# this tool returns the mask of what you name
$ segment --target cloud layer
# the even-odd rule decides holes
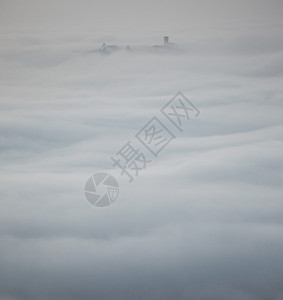
[[[67,299],[114,299],[279,300],[283,299],[282,277],[283,273],[282,135],[283,131],[282,108],[283,44],[281,24],[271,18],[264,18],[262,2],[258,18],[235,23],[224,20],[217,28],[200,29],[199,33],[188,37],[188,23],[178,23],[179,29],[171,39],[180,48],[178,52],[158,53],[121,51],[107,57],[86,52],[100,47],[103,41],[121,46],[130,45],[142,46],[162,43],[162,31],[158,29],[147,37],[135,36],[134,31],[116,32],[111,36],[108,28],[95,35],[90,31],[72,32],[65,29],[60,31],[15,29],[3,28],[1,35],[1,174],[0,247],[0,300]],[[152,161],[130,185],[118,168],[113,168],[110,158],[154,116],[160,117],[177,137],[155,159],[141,144],[135,143]],[[95,208],[88,203],[83,194],[84,183],[92,173],[106,171],[116,176],[120,186],[120,194],[115,204],[103,209]],[[186,122],[182,134],[161,116],[160,110],[178,91],[182,91],[202,113]],[[274,7],[267,7],[267,12],[274,12]],[[7,12],[12,9],[5,3]]]

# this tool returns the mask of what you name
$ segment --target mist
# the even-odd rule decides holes
[[[282,96],[283,59],[282,1],[115,1],[4,1],[0,1],[0,80],[1,127],[0,300],[114,299],[283,300],[283,252],[282,155],[283,113]],[[111,206],[97,207],[88,202],[83,192],[86,179],[98,172],[106,172],[113,175],[119,183],[119,196]],[[152,117],[159,118],[176,137],[155,157],[134,137]],[[151,161],[132,181],[110,160],[129,140]],[[199,115],[183,122],[182,132],[166,119],[160,111],[180,91],[200,111]],[[103,45],[116,47],[116,51],[102,52]],[[170,47],[164,47],[163,36],[169,36]]]

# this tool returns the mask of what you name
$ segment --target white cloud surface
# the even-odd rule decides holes
[[[112,3],[65,1],[56,2],[32,1],[1,1],[1,120],[0,299],[112,299],[192,299],[283,300],[282,277],[283,230],[282,179],[282,100],[283,52],[282,23],[279,17],[282,8],[281,1],[236,1],[203,1],[154,3],[148,14],[149,3],[118,2]],[[152,116],[160,116],[159,109],[178,92],[182,91],[201,111],[198,117],[187,122],[182,134],[170,127],[177,136],[145,170],[130,185],[113,167],[110,159]],[[120,194],[115,204],[103,209],[91,207],[82,194],[85,180],[92,174],[106,169],[119,180]],[[178,53],[120,52],[107,56],[85,52],[101,46],[103,41],[121,46],[142,46],[162,43],[162,35],[168,33],[180,49]],[[142,26],[143,16],[148,15],[148,24]],[[136,27],[130,27],[136,19]],[[167,20],[171,16],[173,25]]]

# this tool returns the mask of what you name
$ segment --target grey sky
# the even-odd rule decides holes
[[[53,0],[48,1],[40,0],[27,0],[23,1],[19,0],[1,0],[1,14],[0,23],[2,28],[27,27],[34,29],[37,28],[62,28],[72,30],[84,28],[89,28],[95,30],[114,31],[119,30],[123,31],[142,32],[161,30],[168,31],[193,27],[201,28],[209,24],[215,26],[222,22],[245,22],[253,20],[259,21],[268,24],[280,21],[282,17],[282,1],[278,0],[251,0],[247,1],[241,0],[237,1],[231,0],[224,1],[220,0],[189,1],[185,0],[170,1],[168,0],[163,1],[149,0],[139,1],[135,0],[127,1],[126,0],[120,1],[95,1],[85,0],[81,1]]]

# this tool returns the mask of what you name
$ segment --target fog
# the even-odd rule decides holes
[[[282,90],[283,62],[282,1],[147,1],[2,1],[0,2],[1,154],[0,267],[0,300],[138,299],[255,300],[283,300],[283,254],[282,152],[283,118]],[[83,194],[84,185],[89,176],[98,172],[113,174],[119,183],[119,196],[113,205],[101,208],[91,205]],[[134,137],[152,117],[158,117],[176,137],[155,158]],[[129,139],[152,161],[130,182],[111,159]],[[201,111],[198,116],[184,121],[182,133],[161,115],[160,109],[180,91]],[[103,43],[122,49],[106,55],[92,50],[101,49]],[[168,49],[151,47],[162,44],[165,34],[174,45]]]

